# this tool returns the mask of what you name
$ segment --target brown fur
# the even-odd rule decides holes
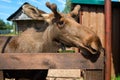
[[[22,53],[24,52],[29,53],[33,53],[48,52],[57,52],[58,48],[59,48],[59,44],[57,44],[54,42],[52,42],[52,39],[53,35],[51,31],[51,30],[48,29],[52,27],[49,27],[49,28],[44,31],[46,32],[37,32],[34,28],[30,28],[25,31],[20,35],[18,36],[20,37],[14,37],[14,39],[13,39],[9,42],[7,48],[6,46],[6,51],[4,52],[10,53],[8,52],[18,53]]]
[[[17,49],[19,45],[17,41],[17,39],[13,39],[10,44],[9,44],[11,48]]]
[[[40,15],[40,18],[42,15],[42,17],[45,21],[49,23],[49,25],[48,27],[44,27],[46,28],[44,32],[36,31],[33,27],[28,29],[22,33],[19,37],[15,38],[13,42],[12,40],[8,45],[6,49],[6,52],[9,48],[11,49],[7,51],[9,52],[12,48],[12,52],[29,52],[27,53],[34,52],[38,52],[36,53],[43,52],[57,52],[57,51],[60,47],[60,43],[62,43],[68,46],[72,47],[72,46],[76,47],[81,48],[81,52],[83,48],[84,49],[85,49],[91,53],[94,54],[99,53],[102,48],[102,46],[99,38],[93,31],[82,25],[76,22],[72,17],[73,13],[75,16],[79,10],[80,6],[77,5],[74,10],[70,13],[68,14],[64,14],[57,12],[57,6],[54,4],[46,3],[46,6],[52,10],[53,12],[54,13],[43,15],[45,14],[39,13],[39,12],[36,8],[28,4],[23,5],[23,9],[26,14],[30,16],[33,18],[34,15],[35,18],[35,15]],[[39,16],[37,16],[36,19],[39,19]],[[15,48],[13,49],[13,45],[14,45]],[[51,47],[52,49],[48,48]],[[15,49],[17,50],[14,51],[14,49]],[[36,11],[35,12],[35,13],[32,12]],[[33,14],[31,15],[28,14]],[[57,43],[56,41],[57,39]]]
[[[101,42],[99,38],[93,31],[86,27],[78,23],[74,20],[73,15],[77,15],[80,7],[78,4],[73,10],[73,11],[68,14],[62,14],[56,11],[58,10],[56,8],[58,7],[54,4],[46,3],[47,7],[52,10],[52,11],[54,15],[54,17],[49,20],[49,21],[53,21],[54,22],[50,25],[53,25],[54,23],[54,25],[59,27],[59,31],[58,31],[61,36],[57,37],[60,42],[66,44],[68,46],[74,46],[80,48],[82,52],[83,50],[83,53],[86,49],[87,53],[91,52],[89,53],[94,54],[100,53],[103,49]],[[48,21],[46,18],[46,16],[45,18],[43,14],[44,19],[47,21]],[[48,16],[50,16],[49,14]]]

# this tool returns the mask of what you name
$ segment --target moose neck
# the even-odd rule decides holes
[[[43,52],[55,52],[53,53],[57,52],[60,47],[61,44],[55,41],[54,42],[54,38],[56,38],[58,34],[57,28],[52,25],[48,25],[50,26],[48,27],[47,28],[43,34],[43,40],[44,40],[43,44],[44,42],[43,46],[44,50],[43,48]]]
[[[57,42],[53,41],[53,38],[56,36],[53,34],[57,34],[55,33],[54,32],[53,26],[50,26],[46,28],[45,31],[41,32],[36,31],[33,27],[31,28],[29,28],[20,35],[16,37],[13,37],[10,42],[10,44],[9,42],[5,50],[6,53],[42,53],[40,52],[45,53],[53,53],[57,52],[60,47],[60,46]]]

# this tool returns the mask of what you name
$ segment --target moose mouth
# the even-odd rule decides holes
[[[69,48],[70,47],[78,47],[76,45],[71,42],[70,44],[70,42],[58,39],[57,39],[52,40],[58,43],[56,44],[63,44],[64,46]]]
[[[78,53],[81,53],[83,57],[84,57],[92,62],[96,62],[100,55],[100,53],[99,53],[95,50],[93,50],[95,54],[93,54],[86,48],[81,47],[80,45],[76,45],[72,43],[71,44],[67,42],[63,41],[59,39],[55,39],[54,41],[58,43],[56,44],[59,44],[69,48],[70,47],[75,47],[80,49],[80,52]]]

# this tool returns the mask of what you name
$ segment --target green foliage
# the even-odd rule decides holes
[[[9,29],[9,30],[13,28],[11,24],[8,22],[4,22],[1,18],[0,20],[0,30],[4,30]]]
[[[120,80],[120,75],[117,75],[119,76],[113,77],[112,76],[111,80]]]
[[[71,0],[66,0],[66,2],[64,10],[61,12],[65,13],[69,13],[71,9]]]
[[[8,21],[6,24],[6,28],[9,29],[13,29],[13,27]]]
[[[8,23],[10,22],[4,22],[1,18],[0,21],[0,36],[3,35],[9,35],[13,34],[11,35],[17,34],[16,29],[16,27],[14,23],[12,24]]]
[[[120,75],[116,77],[116,80],[120,80]]]
[[[0,21],[0,30],[2,30],[6,29],[5,24],[5,23],[1,18]]]
[[[73,50],[64,50],[64,51],[60,49],[59,50],[58,52],[61,53],[75,53],[75,51]]]

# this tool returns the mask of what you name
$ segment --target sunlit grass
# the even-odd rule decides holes
[[[120,75],[116,77],[112,77],[111,80],[120,80]]]
[[[62,53],[75,53],[75,51],[73,50],[60,50],[57,52]]]
[[[120,80],[120,75],[116,77],[116,80]]]

